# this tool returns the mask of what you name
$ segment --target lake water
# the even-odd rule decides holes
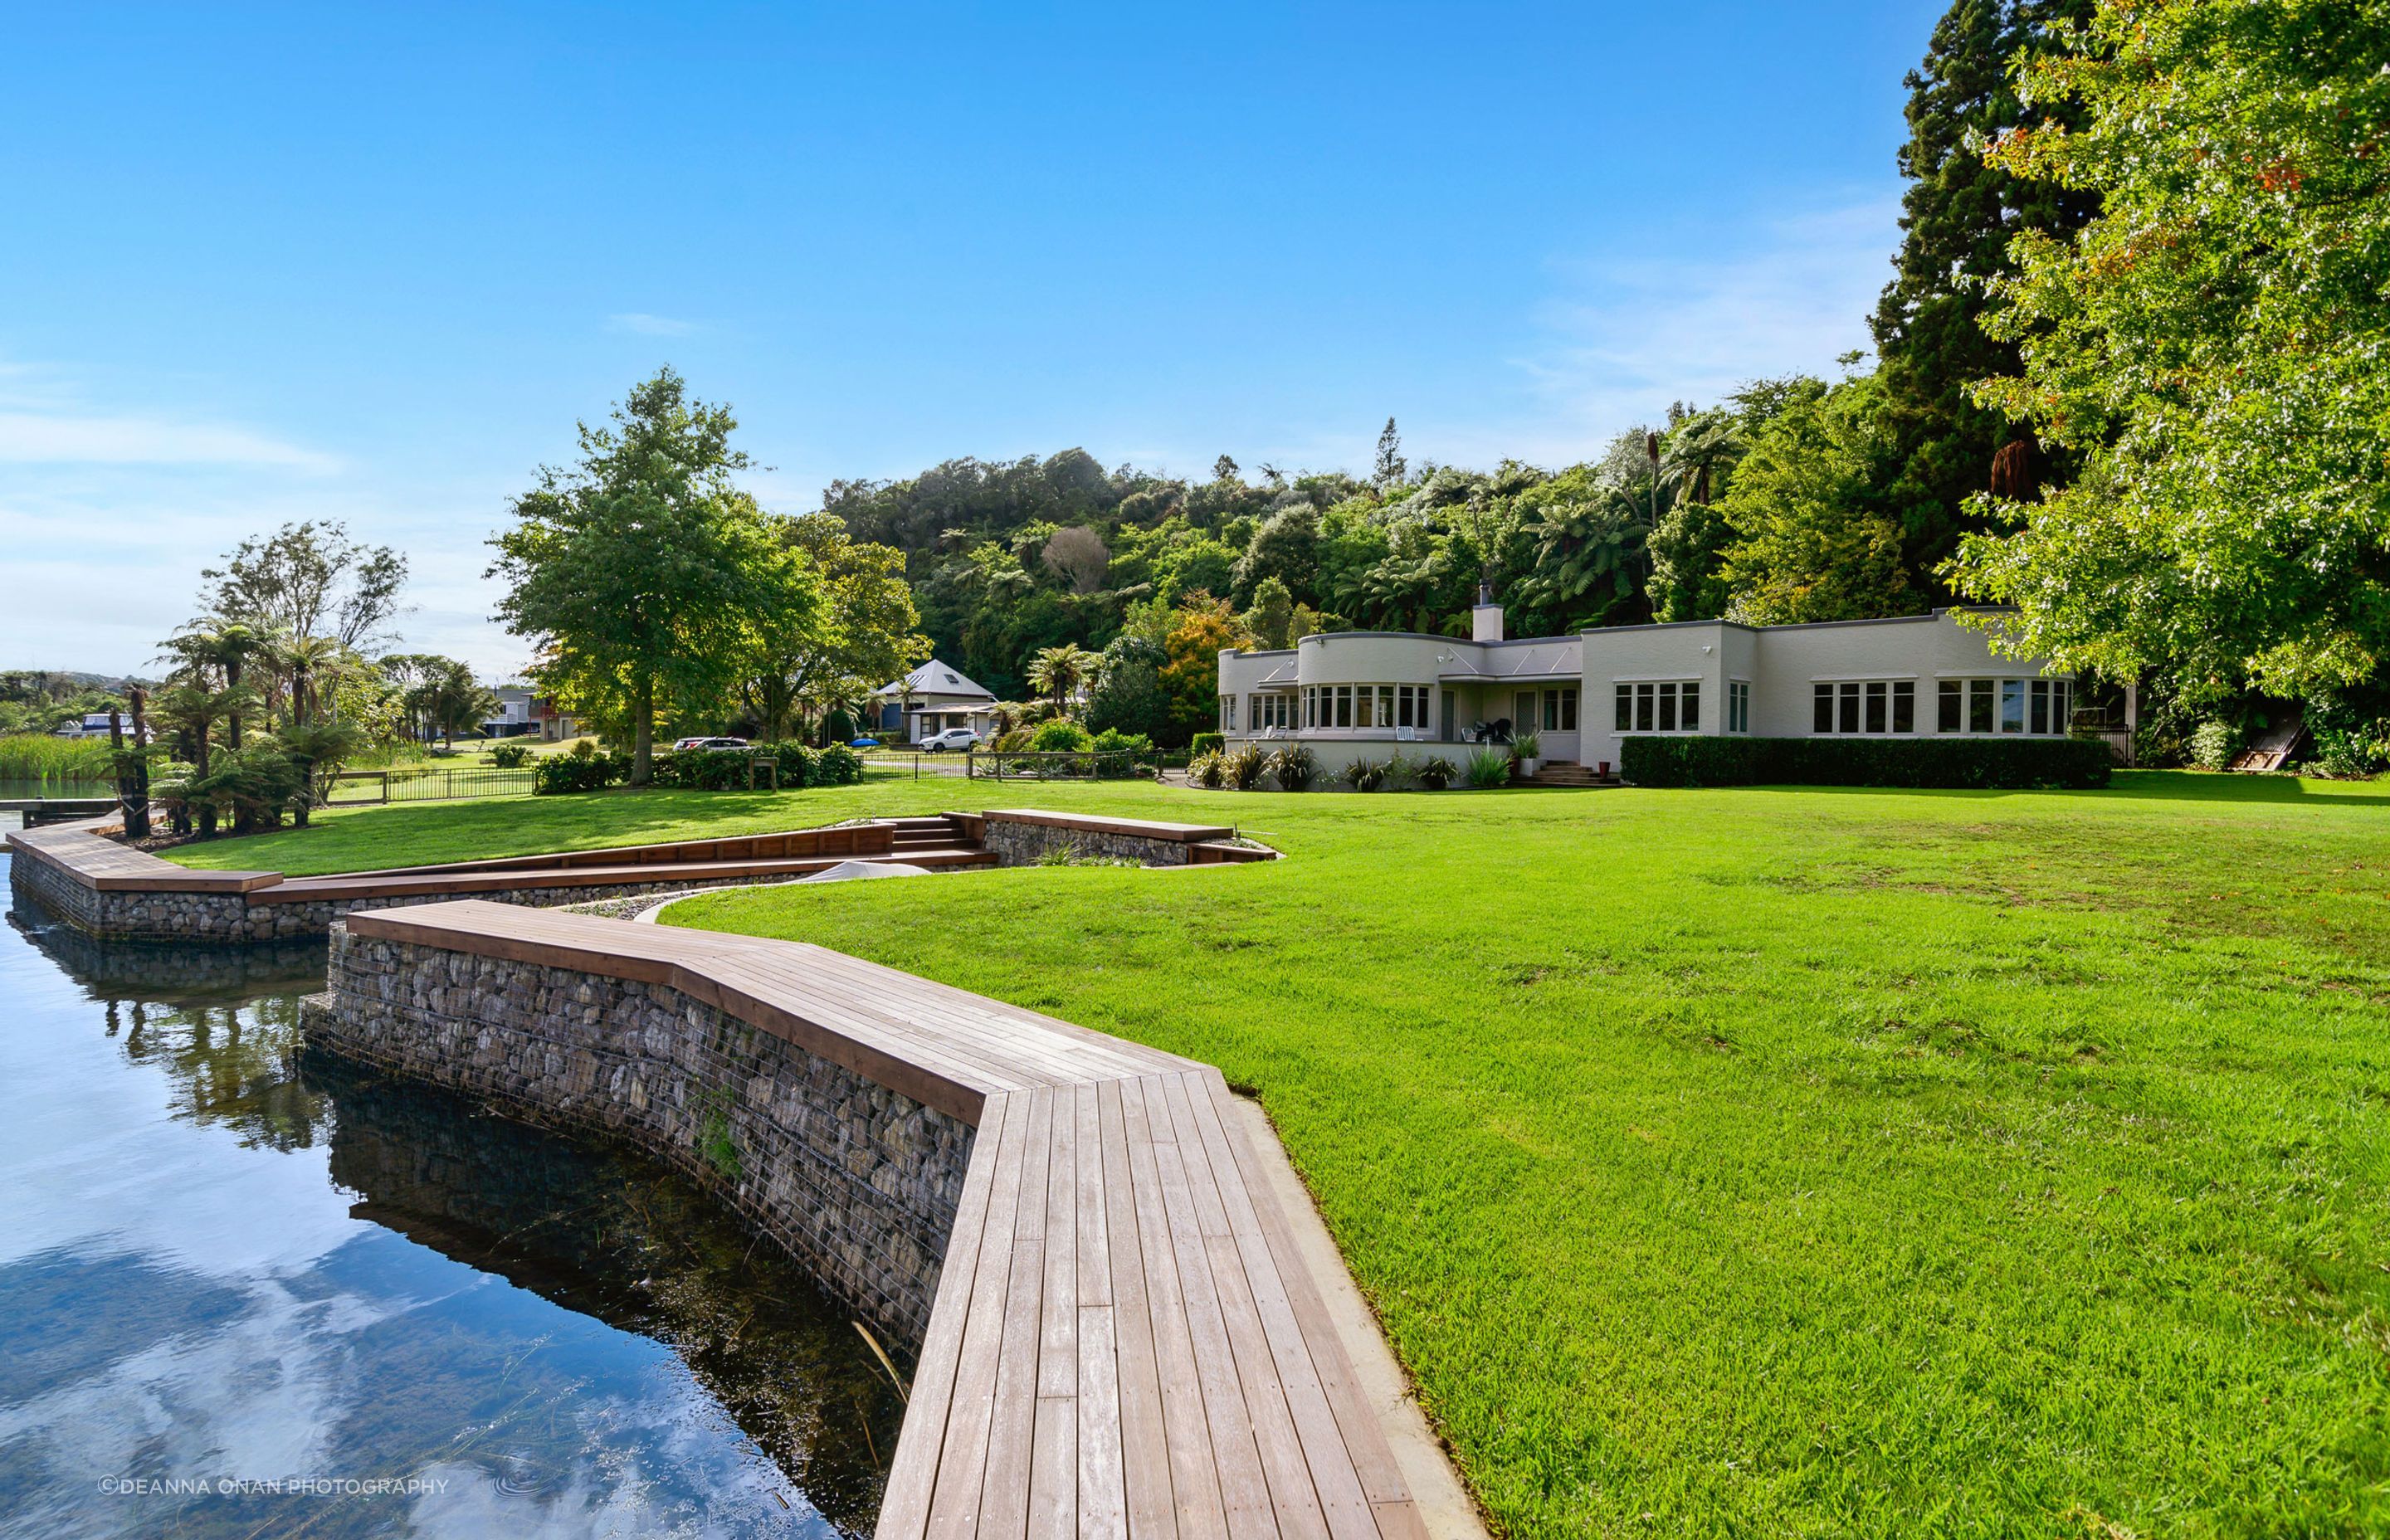
[[[13,1536],[721,1536],[867,1534],[903,1408],[846,1317],[796,1265],[741,1230],[693,1185],[647,1160],[539,1133],[451,1097],[298,1049],[297,1000],[323,984],[322,943],[244,951],[100,945],[21,911],[0,932],[0,1534]]]

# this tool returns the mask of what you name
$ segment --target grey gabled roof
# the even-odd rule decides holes
[[[902,679],[891,682],[870,692],[873,698],[893,696],[907,692],[917,695],[965,696],[994,699],[993,694],[952,667],[933,658]]]

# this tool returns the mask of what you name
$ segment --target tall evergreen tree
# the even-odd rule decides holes
[[[1903,242],[1871,324],[1881,363],[1879,376],[1898,468],[1887,499],[1901,523],[1904,565],[1939,600],[1949,592],[1937,569],[1954,554],[1960,534],[1982,526],[1965,511],[1966,497],[1990,488],[1994,456],[2021,433],[1998,413],[1973,404],[1964,391],[1970,382],[2019,371],[2016,345],[1989,337],[1978,323],[1988,302],[1985,280],[2014,272],[2009,241],[2023,229],[2066,237],[2097,213],[2097,195],[2024,177],[1985,160],[1985,144],[2028,116],[2018,98],[2014,68],[2020,58],[2057,52],[2049,26],[2088,19],[2092,0],[1956,0],[1934,29],[1923,64],[1908,76],[1909,139],[1898,154],[1899,170],[1911,182],[1904,196]],[[2029,481],[2046,480],[2055,469],[2030,443],[2009,457],[2027,456]]]

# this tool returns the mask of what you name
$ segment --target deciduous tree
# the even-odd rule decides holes
[[[734,688],[755,617],[813,609],[819,599],[805,562],[780,542],[753,501],[731,478],[751,462],[728,443],[737,422],[729,408],[692,400],[680,376],[667,368],[635,387],[608,427],[579,426],[580,461],[571,468],[543,468],[536,484],[515,501],[516,525],[492,540],[500,556],[491,571],[508,584],[498,612],[510,630],[542,646],[541,683],[570,703],[618,700],[634,742],[630,780],[642,785],[650,777],[654,725],[660,698],[718,699]]]
[[[1994,332],[2021,351],[2022,369],[1982,387],[1978,397],[2084,459],[2076,480],[2042,496],[1985,501],[2007,529],[1966,541],[1953,574],[1967,595],[2018,606],[2011,626],[2022,648],[2117,678],[2162,666],[2190,687],[2303,695],[2380,678],[2390,638],[2390,0],[2101,0],[2091,26],[2068,34],[2065,53],[2029,63],[2021,88],[2035,115],[1992,147],[1993,163],[2017,177],[2046,178],[2101,199],[2101,213],[2072,241],[2027,230],[2012,245],[2021,271],[1995,283]],[[2084,115],[2080,130],[2044,115],[2070,106]]]

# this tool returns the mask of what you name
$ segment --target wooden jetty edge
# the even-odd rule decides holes
[[[981,1536],[1425,1538],[1421,1511],[1220,1072],[1209,1066],[815,946],[469,900],[348,916],[350,935],[665,985],[977,1128],[878,1525],[881,1540]]]

